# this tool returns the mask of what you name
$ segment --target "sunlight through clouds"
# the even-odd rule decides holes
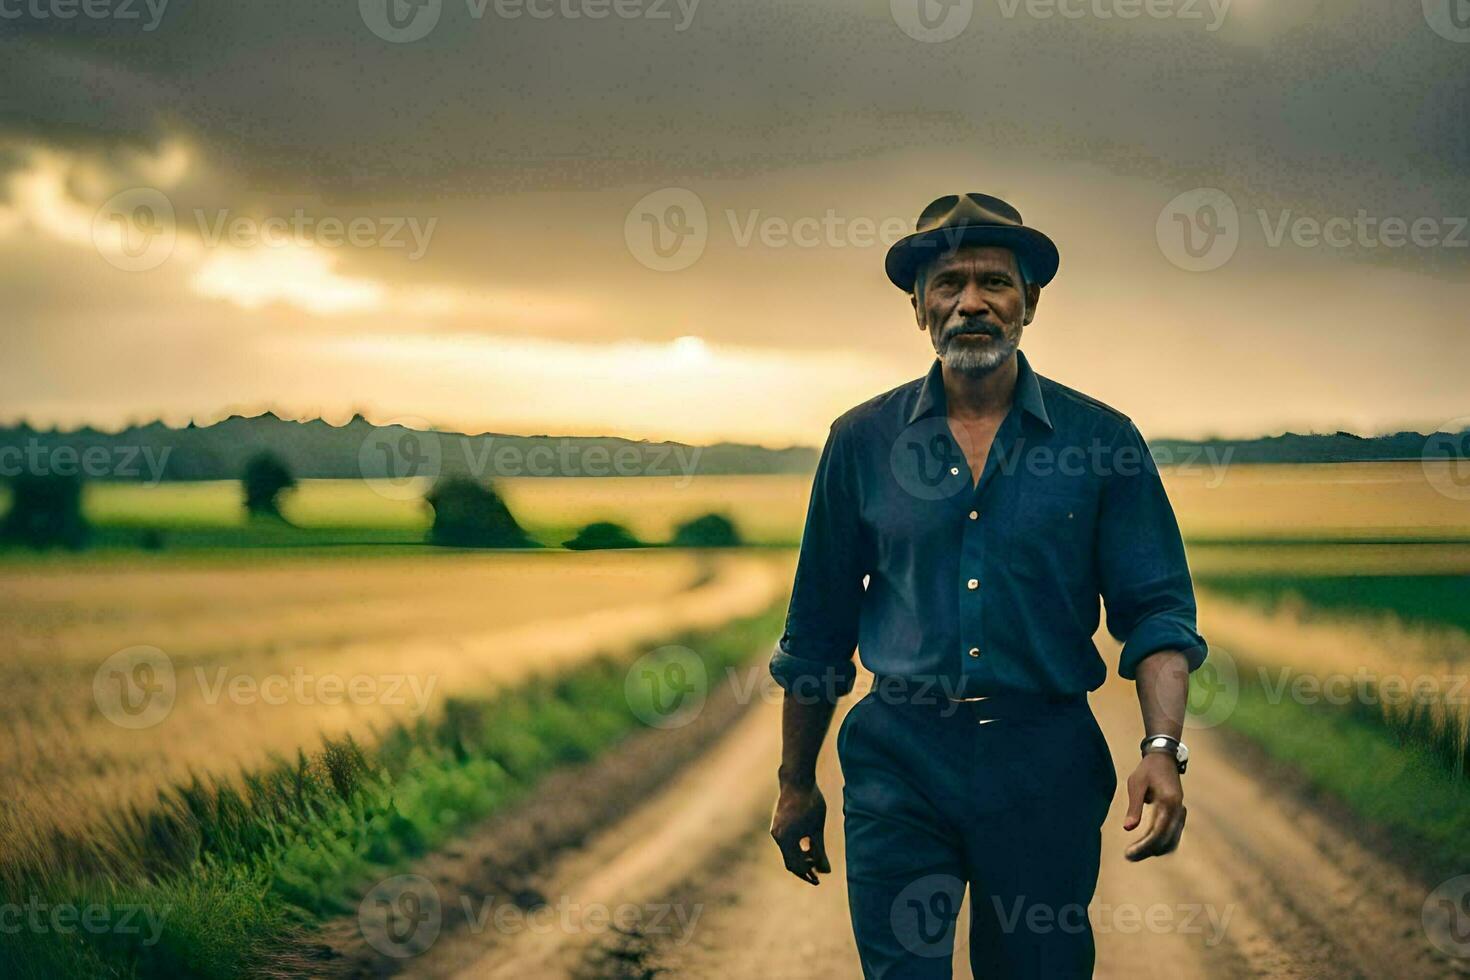
[[[245,250],[219,249],[211,251],[192,280],[192,288],[201,296],[229,301],[246,309],[256,309],[274,302],[283,302],[317,315],[376,312],[381,310],[387,290],[379,282],[346,277],[335,270],[336,257],[314,247],[299,245],[278,245]]]
[[[634,342],[582,343],[547,339],[467,334],[402,336],[386,335],[327,338],[283,338],[277,341],[280,356],[353,378],[365,390],[375,390],[374,407],[379,412],[417,414],[444,426],[483,431],[485,419],[494,419],[497,431],[621,434],[631,437],[811,444],[852,401],[854,387],[880,392],[923,370],[923,363],[906,372],[885,360],[852,351],[781,351],[711,344],[696,336],[683,336],[667,343]],[[752,398],[753,392],[770,392],[770,398]],[[468,406],[464,392],[476,392]]]

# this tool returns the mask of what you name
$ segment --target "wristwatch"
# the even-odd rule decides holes
[[[1167,735],[1152,735],[1144,738],[1140,744],[1141,755],[1145,755],[1151,752],[1168,753],[1175,758],[1178,772],[1182,774],[1186,771],[1189,755],[1188,748],[1182,741]]]

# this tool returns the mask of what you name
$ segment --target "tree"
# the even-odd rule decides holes
[[[263,451],[251,457],[246,463],[242,480],[244,492],[244,504],[248,515],[253,518],[270,518],[282,521],[286,520],[279,510],[279,497],[282,492],[296,488],[297,482],[284,461],[273,452]]]
[[[516,521],[498,493],[491,487],[464,476],[443,478],[424,498],[435,514],[428,538],[430,543],[444,546],[518,548],[537,546]]]
[[[82,509],[82,481],[79,476],[43,475],[23,473],[11,479],[11,505],[0,525],[0,540],[39,549],[55,546],[78,549],[86,545],[91,531]]]
[[[642,547],[642,543],[625,527],[617,523],[601,521],[590,523],[581,529],[574,538],[563,542],[566,548],[574,550],[592,550]]]
[[[680,524],[676,528],[671,542],[674,546],[687,547],[732,547],[741,545],[741,538],[733,522],[722,514],[710,513]]]

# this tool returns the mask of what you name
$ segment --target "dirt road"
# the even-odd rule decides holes
[[[816,889],[788,875],[766,833],[779,745],[779,703],[766,696],[742,716],[707,757],[621,821],[555,863],[541,889],[550,904],[544,917],[460,935],[405,967],[408,975],[462,977],[649,976],[638,971],[655,964],[680,977],[851,978],[860,975],[845,904],[841,823],[841,778],[830,737],[819,778],[829,803],[828,838],[835,870]],[[1132,685],[1115,678],[1094,695],[1094,708],[1113,747],[1120,785],[1104,833],[1104,855],[1098,892],[1090,913],[1098,944],[1097,976],[1126,978],[1363,977],[1423,978],[1470,974],[1470,962],[1445,958],[1428,944],[1419,923],[1426,889],[1308,807],[1293,790],[1269,784],[1224,734],[1206,729],[1188,734],[1197,758],[1187,777],[1189,821],[1183,844],[1175,855],[1131,865],[1123,859],[1124,779],[1131,770],[1139,723]],[[608,928],[620,911],[648,940],[619,940]],[[613,948],[620,954],[587,973],[588,956]],[[954,976],[970,977],[961,934]]]

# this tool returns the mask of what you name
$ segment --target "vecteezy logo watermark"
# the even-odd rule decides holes
[[[358,916],[359,929],[367,944],[381,954],[398,959],[412,958],[428,950],[438,938],[443,924],[443,910],[438,889],[427,879],[418,875],[407,874],[387,878],[377,883],[367,894],[359,905]]]
[[[820,212],[785,214],[769,213],[760,208],[724,208],[722,223],[711,218],[703,199],[691,190],[677,187],[657,190],[638,200],[625,217],[625,241],[635,260],[656,271],[680,271],[695,263],[716,231],[724,233],[735,248],[795,249],[866,249],[885,248],[912,232],[911,218],[895,215],[844,214],[831,206]]]
[[[1470,0],[1423,0],[1424,17],[1434,32],[1445,39],[1459,43],[1470,43]]]
[[[374,492],[388,499],[404,501],[423,497],[425,483],[439,477],[442,466],[442,452],[439,435],[425,419],[414,417],[399,417],[373,427],[360,444],[358,452],[359,473]]]
[[[1233,713],[1239,702],[1240,692],[1239,671],[1233,656],[1216,645],[1210,649],[1205,660],[1189,677],[1188,698],[1184,723],[1187,728],[1196,729],[1212,728],[1226,721]]]
[[[703,708],[709,688],[708,671],[701,657],[686,647],[668,644],[638,658],[629,669],[625,678],[625,697],[635,716],[651,727],[666,729],[682,727],[695,719]]]
[[[954,875],[936,873],[920,877],[903,888],[894,899],[890,908],[890,922],[894,935],[906,950],[918,956],[929,958],[948,956],[952,952],[955,928],[965,891],[965,882]]]
[[[972,486],[967,456],[973,453],[966,430],[953,433],[945,417],[929,417],[913,423],[900,432],[890,449],[890,469],[899,485],[919,500],[938,500],[950,497]]]
[[[890,13],[896,25],[907,35],[917,41],[928,43],[940,43],[957,38],[968,26],[974,14],[974,0],[890,0]]]
[[[1274,249],[1289,245],[1304,249],[1327,248],[1365,250],[1415,248],[1470,248],[1470,218],[1451,216],[1376,216],[1361,208],[1353,215],[1317,216],[1299,214],[1288,208],[1273,213],[1264,208],[1255,209],[1265,246]],[[1227,264],[1240,243],[1243,227],[1235,201],[1218,188],[1202,188],[1180,194],[1163,207],[1156,223],[1156,236],[1161,251],[1170,262],[1187,271],[1211,271]]]
[[[1470,959],[1470,874],[1450,878],[1436,887],[1426,898],[1421,910],[1421,923],[1427,937],[1435,948],[1453,957]]]
[[[1079,497],[1086,493],[1079,483],[1085,477],[1134,476],[1168,467],[1174,475],[1189,476],[1209,473],[1204,485],[1212,490],[1222,484],[1234,453],[1234,447],[1160,445],[1157,449],[1126,441],[1116,444],[1097,438],[1083,444],[1053,445],[1028,441],[1024,436],[1008,444],[995,443],[984,466],[1007,477],[1019,474],[1076,486]],[[890,446],[889,468],[900,487],[920,500],[943,500],[973,488],[977,480],[967,459],[974,456],[966,430],[953,431],[944,416],[924,418],[905,427]]]
[[[159,190],[149,187],[135,187],[115,194],[105,202],[94,215],[91,234],[95,249],[111,264],[124,271],[135,272],[145,271],[158,267],[172,255],[176,241],[175,217],[172,202]]]
[[[140,936],[139,946],[154,947],[160,940],[171,906],[156,907],[139,903],[91,903],[83,905],[46,902],[32,894],[23,902],[0,902],[0,935],[13,936],[21,933],[71,935],[81,932],[94,935]]]
[[[139,28],[144,32],[152,32],[158,28],[170,0],[0,0],[0,21],[26,18],[33,21],[72,20],[79,16],[89,20],[111,20],[123,22],[143,21],[146,12],[147,18]]]
[[[391,43],[406,43],[419,40],[427,36],[437,24],[442,13],[443,0],[358,0],[359,11],[362,21],[375,36]]]
[[[1226,264],[1235,253],[1240,237],[1240,222],[1238,210],[1228,194],[1216,188],[1200,188],[1176,196],[1161,211],[1156,222],[1156,240],[1166,258],[1181,269],[1197,272],[1214,270]]]
[[[625,243],[634,258],[649,269],[662,272],[678,271],[692,266],[702,255],[708,239],[708,220],[703,201],[692,191],[685,188],[671,187],[651,192],[635,203],[626,216],[624,230]]]
[[[94,700],[104,717],[120,727],[132,730],[149,728],[164,720],[173,709],[177,692],[177,682],[174,667],[168,655],[156,647],[139,645],[119,650],[104,661],[93,676]]]
[[[1427,481],[1438,492],[1449,499],[1461,501],[1470,500],[1470,416],[1461,416],[1447,421],[1426,439],[1421,455],[1421,465]]]
[[[700,0],[465,0],[466,16],[477,22],[483,20],[488,12],[498,19],[512,21],[527,18],[534,20],[601,20],[613,17],[624,20],[674,21],[673,29],[677,34],[685,31],[691,24]],[[375,36],[391,43],[408,43],[426,38],[439,23],[444,5],[443,0],[359,0],[359,11],[362,21]]]
[[[138,479],[147,476],[142,482],[152,487],[160,482],[172,447],[132,446],[91,446],[83,448],[66,445],[47,445],[37,438],[29,437],[23,445],[0,447],[0,477],[33,476],[81,476],[93,479]]]

